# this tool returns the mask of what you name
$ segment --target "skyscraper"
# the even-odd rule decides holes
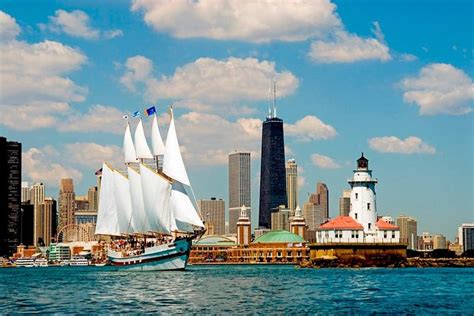
[[[324,214],[326,219],[330,218],[329,217],[329,191],[325,183],[318,182],[316,187],[317,191],[317,200],[318,198],[317,204],[322,206],[323,209],[325,213]]]
[[[43,183],[38,182],[33,185],[30,190],[30,202],[33,206],[34,211],[33,212],[33,243],[36,247],[39,239],[40,233],[37,229],[41,226],[40,222],[42,217],[40,211],[40,205],[44,204],[45,192],[45,188]]]
[[[405,215],[401,215],[397,217],[397,225],[400,230],[400,242],[408,244],[408,249],[417,250],[417,221],[415,218],[406,216]]]
[[[29,202],[31,198],[30,194],[30,190],[28,182],[23,182],[22,180],[21,187],[21,203]]]
[[[298,192],[298,179],[297,164],[295,159],[288,159],[286,166],[286,184],[287,192],[288,208],[294,213],[295,210],[299,203],[298,200],[299,197]]]
[[[240,215],[242,205],[246,206],[249,219],[251,216],[251,164],[250,166],[251,158],[249,152],[235,152],[228,155],[229,166],[228,168],[229,176],[229,233],[233,234],[237,233],[236,224]]]
[[[74,216],[75,206],[75,195],[73,181],[72,179],[61,179],[59,197],[59,222],[58,229],[60,230],[65,226],[74,224],[75,220]]]
[[[46,197],[43,202],[38,207],[38,217],[35,223],[36,227],[37,236],[36,241],[38,246],[49,246],[53,237],[55,236],[56,232],[56,201],[50,197]]]
[[[270,228],[271,220],[271,210],[281,205],[287,205],[286,179],[285,158],[283,120],[276,116],[276,93],[274,87],[273,100],[273,108],[269,110],[269,114],[263,123],[262,130],[261,162],[260,183],[259,218],[259,227],[266,228]]]
[[[207,230],[206,234],[213,235],[225,235],[225,201],[221,199],[218,200],[214,197],[209,200],[198,200],[198,205]]]
[[[97,211],[98,209],[98,190],[97,186],[93,186],[88,189],[88,202],[89,210],[92,211]]]
[[[350,198],[351,190],[349,189],[345,190],[343,190],[342,195],[339,199],[339,215],[342,216],[349,216],[350,208]]]
[[[21,224],[20,223],[21,187],[21,143],[9,141],[4,137],[0,137],[0,256],[14,252],[16,246],[20,241]]]

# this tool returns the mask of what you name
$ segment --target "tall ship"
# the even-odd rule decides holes
[[[137,125],[133,140],[128,117],[123,141],[124,159],[123,170],[113,168],[109,163],[103,163],[100,184],[98,214],[95,234],[111,236],[112,241],[106,255],[111,264],[119,269],[136,270],[184,270],[187,264],[193,239],[200,237],[204,232],[204,225],[198,212],[191,184],[181,155],[172,108],[170,106],[170,121],[166,140],[164,144],[159,131],[157,117],[154,106],[146,111],[152,113],[153,119],[151,133],[151,151],[146,139],[141,117]]]

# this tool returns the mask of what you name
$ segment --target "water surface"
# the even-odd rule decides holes
[[[0,269],[0,314],[11,313],[129,313],[146,312],[150,313],[247,314],[268,314],[309,313],[313,314],[346,313],[364,313],[473,314],[474,308],[474,268],[379,269],[297,269],[291,266],[255,266],[190,266],[186,272],[123,272],[113,271],[112,267],[65,267]]]

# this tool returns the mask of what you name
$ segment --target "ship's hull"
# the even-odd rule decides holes
[[[109,249],[108,256],[111,265],[120,270],[143,271],[158,271],[183,270],[186,268],[192,243],[192,238],[185,238],[176,240],[170,243],[148,248],[140,255],[124,256],[120,253]]]

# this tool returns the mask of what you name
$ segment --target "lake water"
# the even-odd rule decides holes
[[[0,269],[0,314],[11,313],[138,313],[143,312],[154,313],[241,314],[286,314],[303,313],[318,314],[340,313],[365,314],[369,313],[464,314],[474,315],[474,268],[379,269],[297,269],[291,266],[254,266],[191,266],[184,272],[114,272],[111,267],[65,267]]]

